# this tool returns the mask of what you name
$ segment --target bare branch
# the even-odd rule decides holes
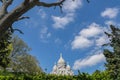
[[[11,27],[10,25],[10,30],[13,34],[16,30],[17,31],[22,34],[24,34],[21,30],[17,29],[13,29],[12,25]]]
[[[39,2],[36,2],[36,5],[39,6],[50,7],[55,6],[59,6],[63,4],[64,1],[65,3],[65,0],[61,0],[60,2],[52,3]]]
[[[91,3],[89,2],[91,1],[87,0],[88,3]]]
[[[54,10],[56,7],[57,6],[61,7],[60,8],[61,14],[62,12],[62,6],[64,1],[65,3],[65,0],[61,0],[61,1],[53,3],[40,2],[38,0],[36,3],[37,6],[49,7],[53,7],[54,6],[55,7]]]
[[[6,1],[10,4],[14,1],[12,0],[11,0]]]
[[[15,21],[23,20],[24,19],[29,19],[31,17],[24,16],[19,18]]]
[[[30,0],[25,0],[23,4],[26,5],[28,4]]]
[[[3,6],[4,4],[7,8],[13,1],[14,0],[3,0],[2,3],[3,1]]]
[[[1,2],[3,1],[1,0],[0,0]]]
[[[2,7],[0,9],[0,19],[6,15],[7,13],[7,9],[9,5],[12,5],[10,4],[14,1],[12,0],[1,0],[2,3]]]
[[[21,30],[17,29],[13,29],[13,31],[17,31],[22,34],[24,34]]]

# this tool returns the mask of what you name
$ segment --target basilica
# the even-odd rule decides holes
[[[53,67],[53,69],[51,73],[51,74],[62,75],[74,75],[72,70],[71,69],[69,64],[66,64],[65,60],[63,59],[62,54],[61,54],[59,59],[57,63],[57,65],[56,63]]]

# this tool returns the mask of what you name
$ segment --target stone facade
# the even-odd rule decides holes
[[[69,64],[66,64],[65,60],[63,59],[62,54],[61,54],[59,59],[57,63],[57,65],[56,63],[53,67],[53,69],[51,73],[51,74],[62,75],[73,75],[73,71],[71,69]]]

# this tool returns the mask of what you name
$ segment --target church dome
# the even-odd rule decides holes
[[[56,70],[57,68],[56,64],[55,66],[54,64],[53,70]]]
[[[60,58],[58,61],[58,64],[65,64],[65,62],[63,58],[62,59],[62,55],[61,53]]]
[[[71,69],[70,66],[71,65],[66,65],[68,66],[66,67],[69,71]]]

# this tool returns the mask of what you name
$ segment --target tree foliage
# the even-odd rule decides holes
[[[76,77],[77,79],[84,80],[92,80],[92,76],[90,74],[83,72],[81,73],[78,69],[78,75]]]
[[[42,72],[42,68],[41,70],[39,63],[35,57],[29,54],[30,49],[26,43],[21,39],[16,36],[15,36],[12,41],[13,46],[13,50],[10,57],[12,61],[11,62],[11,66],[10,66],[13,70],[15,72],[25,72],[30,74],[34,74]]]
[[[92,75],[92,80],[110,80],[110,77],[108,71],[104,70],[106,71],[102,71],[96,70]]]
[[[37,74],[42,72],[42,69],[40,68],[40,64],[39,66],[37,59],[36,61],[36,58],[29,54],[25,53],[24,54],[17,56],[18,63],[14,63],[13,66],[13,67],[14,72],[20,72],[28,74]]]
[[[120,29],[112,25],[110,25],[111,31],[110,33],[106,32],[105,33],[108,37],[110,40],[109,46],[112,47],[112,51],[111,49],[104,49],[104,54],[106,58],[107,63],[105,65],[107,69],[108,70],[111,77],[111,79],[116,80],[120,80]]]
[[[8,66],[10,62],[10,58],[9,57],[12,50],[11,38],[11,34],[9,30],[7,30],[4,35],[6,36],[4,37],[2,37],[0,41],[0,66],[4,68],[4,69]]]
[[[42,73],[35,75],[27,75],[23,73],[18,75],[19,74],[15,74],[11,73],[13,74],[10,73],[8,77],[7,75],[8,79],[8,80],[12,79],[10,80],[14,79],[12,80],[111,80],[109,76],[107,71],[97,71],[99,70],[96,71],[92,74],[84,73],[80,73],[77,75],[69,76],[71,75],[66,75],[62,76],[64,75],[58,75],[60,76],[51,74]],[[2,80],[6,79],[6,76],[2,75],[0,75],[0,79]]]

